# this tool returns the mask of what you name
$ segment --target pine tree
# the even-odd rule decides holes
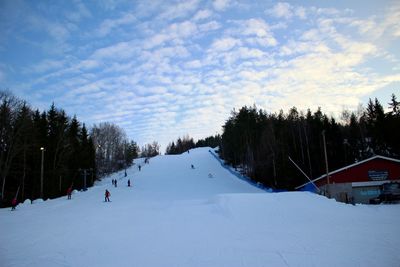
[[[389,108],[391,109],[390,113],[392,116],[396,116],[399,117],[400,115],[400,103],[397,99],[394,93],[393,95],[392,93],[391,98],[391,102],[389,104]]]

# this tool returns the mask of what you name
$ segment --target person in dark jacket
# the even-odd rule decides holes
[[[110,202],[110,199],[109,198],[111,194],[110,193],[106,188],[105,193],[105,202]]]
[[[17,199],[15,198],[13,198],[11,202],[12,208],[12,210],[15,210],[17,205]]]
[[[71,199],[72,190],[72,186],[68,188],[67,191],[67,199]]]
[[[128,182],[128,187],[130,187],[131,183],[129,178],[128,180],[127,184]]]

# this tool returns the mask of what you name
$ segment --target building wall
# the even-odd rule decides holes
[[[330,184],[329,186],[330,196],[340,202],[355,203],[361,203],[368,204],[370,199],[379,196],[380,192],[379,185],[386,182],[397,181],[400,179],[400,163],[382,159],[375,159],[364,163],[341,171],[330,175]],[[324,192],[327,192],[326,178],[316,182],[317,186]]]
[[[383,159],[375,159],[364,163],[330,175],[330,183],[342,183],[361,182],[372,181],[379,178],[379,172],[383,174],[387,171],[387,176],[385,180],[391,181],[400,179],[400,163],[387,160]],[[326,178],[316,182],[317,186],[323,186],[326,182]],[[376,171],[375,174],[378,174],[374,179],[372,171]]]
[[[342,183],[338,184],[330,184],[329,187],[329,197],[333,198],[340,202],[347,203],[352,203],[353,201],[353,191],[352,184],[350,183]],[[325,185],[320,188],[327,196],[328,189],[327,185]]]

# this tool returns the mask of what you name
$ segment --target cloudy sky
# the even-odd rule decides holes
[[[0,0],[0,89],[8,89],[16,95],[26,100],[35,108],[48,109],[52,102],[88,125],[105,121],[113,122],[124,128],[129,137],[141,145],[156,140],[163,145],[163,152],[167,143],[186,134],[196,139],[219,133],[232,109],[254,104],[270,112],[285,111],[294,106],[301,110],[321,108],[325,112],[337,116],[344,109],[356,109],[359,103],[366,103],[369,97],[378,97],[385,106],[394,92],[400,99],[400,1],[301,1],[279,2],[264,0],[236,0],[136,1],[104,0],[44,1]]]

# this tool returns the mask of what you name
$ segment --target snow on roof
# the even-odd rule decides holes
[[[376,155],[372,157],[355,163],[341,168],[331,172],[329,172],[329,175],[331,175],[356,166],[372,160],[377,159],[382,159],[395,162],[400,163],[400,160],[388,157],[377,155]],[[328,175],[325,174],[313,180],[303,184],[295,188],[296,190],[310,183],[313,183],[322,179]]]

